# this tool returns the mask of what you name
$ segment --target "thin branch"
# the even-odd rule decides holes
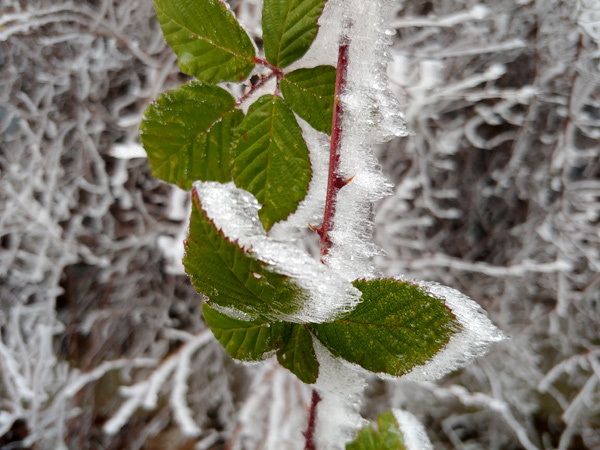
[[[331,246],[329,233],[333,227],[333,218],[335,211],[336,201],[338,192],[348,181],[343,179],[338,173],[340,156],[342,131],[343,107],[339,97],[345,92],[346,86],[348,59],[348,50],[349,48],[347,40],[342,39],[339,46],[335,91],[330,152],[328,183],[325,206],[324,218],[321,227],[316,230],[320,237],[320,248],[321,260],[326,257]]]
[[[306,440],[305,450],[316,450],[316,445],[314,439],[314,435],[316,423],[317,404],[321,401],[321,398],[315,389],[312,391],[311,404],[309,414],[307,429],[304,433]]]
[[[264,77],[256,84],[252,86],[248,92],[247,92],[237,100],[236,105],[237,106],[241,105],[244,102],[255,92],[262,87],[276,75],[279,73],[275,71],[273,71]]]

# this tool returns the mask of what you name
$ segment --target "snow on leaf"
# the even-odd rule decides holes
[[[333,354],[373,372],[399,376],[410,372],[415,366],[424,364],[443,348],[452,336],[458,332],[461,327],[441,300],[412,284],[391,279],[376,279],[370,281],[358,280],[353,283],[363,294],[363,301],[353,310],[345,314],[334,322],[311,325],[314,334]]]
[[[360,292],[336,273],[293,245],[277,241],[268,237],[258,218],[259,204],[253,195],[229,183],[225,185],[214,182],[196,182],[193,192],[193,210],[184,263],[197,289],[220,306],[235,308],[255,318],[261,316],[273,321],[282,320],[297,323],[319,323],[333,320],[353,308],[360,300]]]
[[[203,208],[200,197],[194,191],[193,195],[189,234],[185,246],[184,266],[197,290],[208,297],[210,301],[224,307],[234,308],[252,316],[273,319],[297,312],[306,296],[302,289],[286,276],[271,271],[268,264],[254,257],[239,243],[229,239],[212,221]]]
[[[416,367],[402,378],[413,380],[432,380],[437,379],[452,371],[465,366],[474,359],[486,353],[492,343],[505,339],[504,335],[489,319],[486,312],[474,301],[458,290],[432,282],[414,281],[420,287],[432,296],[443,300],[460,326],[461,330],[452,336],[448,342],[427,364]]]

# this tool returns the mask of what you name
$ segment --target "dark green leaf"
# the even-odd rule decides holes
[[[264,0],[262,14],[262,20],[264,47],[266,58],[272,65],[283,68],[300,59],[308,50],[312,44],[318,32],[317,22],[327,0]]]
[[[346,450],[404,450],[405,448],[403,435],[400,429],[393,413],[389,411],[380,415],[377,420],[377,426],[372,426],[375,424],[370,424],[359,431],[358,435],[355,441],[346,445]]]
[[[185,73],[195,76],[198,80],[213,83],[224,81],[240,81],[246,78],[254,67],[255,49],[249,37],[239,24],[224,2],[217,0],[154,0],[157,16],[166,39],[177,55],[180,69]]]
[[[336,77],[336,68],[331,66],[320,66],[312,68],[295,70],[289,73],[281,80],[281,90],[287,102],[294,111],[314,128],[319,131],[331,134],[334,97]]]
[[[148,156],[153,175],[165,181],[176,184],[185,189],[190,189],[195,180],[227,182],[231,180],[230,157],[230,150],[232,139],[232,129],[241,122],[243,115],[241,111],[234,109],[235,101],[228,92],[216,86],[194,82],[183,85],[176,89],[162,94],[146,110],[141,127],[141,139]]]
[[[211,329],[216,338],[233,358],[244,361],[259,361],[276,351],[277,357],[282,366],[294,373],[304,383],[311,384],[315,382],[318,375],[319,364],[316,358],[310,333],[305,325],[281,321],[271,322],[261,319],[250,321],[239,320],[217,311],[205,302],[202,307],[204,319]]]
[[[275,320],[283,314],[294,314],[305,301],[305,294],[290,278],[271,271],[266,263],[256,259],[236,243],[229,240],[214,224],[203,209],[196,192],[193,190],[189,235],[185,243],[186,252],[183,260],[185,268],[198,292],[202,293],[218,306],[234,308],[255,317],[258,316],[266,320]]]
[[[292,324],[291,332],[282,348],[279,349],[277,353],[278,360],[282,366],[286,368],[296,375],[301,381],[307,384],[313,384],[316,380],[318,375],[319,365],[315,353],[311,334],[306,325],[302,324]]]
[[[442,300],[434,297],[424,290],[410,283],[389,279],[378,279],[370,281],[358,280],[352,283],[362,292],[363,301],[353,310],[334,322],[310,325],[311,329],[319,340],[335,355],[357,364],[370,371],[399,376],[411,371],[415,366],[424,364],[445,346],[453,334],[460,330],[460,325]]]
[[[292,328],[295,324],[287,322],[270,322],[263,319],[259,319],[252,321],[245,321],[233,318],[216,310],[205,302],[202,306],[203,317],[215,336],[231,356],[236,359],[246,361],[256,361],[263,360],[268,354],[282,347],[291,333]]]
[[[274,223],[285,219],[296,210],[300,201],[305,197],[311,177],[311,169],[308,151],[299,126],[290,108],[281,98],[271,95],[265,95],[252,104],[245,118],[236,130],[234,146],[232,151],[233,159],[232,173],[236,186],[252,193],[263,207],[258,214],[267,232]]]

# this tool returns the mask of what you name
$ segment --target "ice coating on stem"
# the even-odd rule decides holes
[[[353,440],[358,430],[369,423],[359,415],[364,389],[366,385],[365,378],[361,370],[355,370],[355,366],[339,358],[335,358],[318,340],[313,338],[315,353],[320,364],[319,375],[314,387],[321,395],[321,399],[318,403],[316,433],[317,448],[321,450],[340,450],[345,448],[345,444]]]
[[[295,283],[307,293],[306,301],[294,315],[283,315],[277,319],[300,323],[319,323],[332,321],[344,312],[352,309],[360,300],[360,292],[335,272],[322,264],[303,251],[290,244],[278,241],[267,236],[258,216],[259,203],[251,193],[235,187],[233,183],[223,184],[215,182],[195,182],[194,191],[208,217],[232,242],[236,242],[254,257],[270,265],[272,271],[293,278]]]
[[[410,280],[411,283],[417,284],[437,298],[443,299],[445,303],[462,327],[460,332],[452,336],[446,346],[424,365],[417,366],[409,373],[403,376],[402,379],[425,381],[438,379],[452,371],[465,366],[474,359],[485,354],[492,343],[505,339],[504,334],[491,322],[486,313],[477,303],[458,290],[432,282]],[[396,278],[402,281],[407,281],[401,278]]]
[[[407,450],[433,450],[433,446],[422,423],[411,413],[398,409],[392,409],[393,414],[403,435],[404,443]]]
[[[371,206],[373,202],[391,193],[391,186],[385,179],[373,154],[373,147],[394,137],[407,135],[402,113],[396,100],[389,89],[386,74],[386,68],[389,57],[386,51],[389,39],[383,22],[390,5],[390,1],[330,0],[331,16],[344,24],[341,37],[348,42],[349,48],[346,85],[340,98],[342,113],[342,142],[338,174],[344,179],[353,179],[338,194],[333,229],[329,234],[332,245],[326,260],[327,264],[351,280],[361,277],[376,276],[376,271],[369,259],[380,252],[370,241],[372,234]],[[321,30],[339,30],[339,26],[322,24]]]

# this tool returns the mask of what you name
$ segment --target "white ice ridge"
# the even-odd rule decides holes
[[[314,387],[321,396],[321,400],[318,404],[317,411],[317,423],[315,433],[317,448],[321,450],[345,450],[345,444],[355,439],[357,432],[369,422],[360,416],[360,408],[366,383],[363,371],[353,369],[356,367],[340,358],[335,358],[317,339],[313,338],[315,353],[320,364],[319,375]]]
[[[307,294],[297,312],[292,315],[282,315],[272,319],[301,323],[320,323],[333,321],[343,313],[353,309],[360,300],[361,293],[346,280],[305,252],[292,245],[268,237],[258,217],[258,211],[261,206],[252,194],[236,187],[233,183],[223,184],[215,182],[195,182],[194,191],[208,217],[224,234],[231,242],[236,241],[253,256],[270,265],[270,269],[274,272],[291,277]]]
[[[398,409],[392,409],[393,414],[403,435],[404,445],[407,450],[433,450],[433,446],[427,434],[423,425],[415,416],[408,412]]]
[[[432,381],[440,378],[450,372],[467,365],[474,359],[485,354],[492,343],[505,339],[504,335],[489,319],[486,312],[474,301],[459,291],[449,287],[433,282],[427,282],[397,278],[400,281],[408,281],[412,284],[416,284],[436,298],[443,299],[445,303],[462,327],[461,331],[452,336],[446,346],[429,361],[423,365],[417,366],[410,372],[400,378],[407,380]]]
[[[330,233],[332,247],[326,260],[327,264],[350,280],[378,275],[369,259],[381,251],[371,243],[373,226],[371,208],[373,202],[391,193],[391,185],[387,183],[373,154],[373,147],[394,137],[407,135],[402,112],[388,85],[386,70],[389,57],[386,50],[391,40],[383,22],[391,3],[387,1],[339,0],[330,0],[322,18],[320,33],[330,29],[346,37],[349,47],[346,87],[340,99],[343,111],[342,124],[342,139],[339,172],[342,177],[347,179],[354,177],[338,194],[333,229]],[[332,35],[328,45],[338,46]],[[339,30],[340,21],[344,29]]]

